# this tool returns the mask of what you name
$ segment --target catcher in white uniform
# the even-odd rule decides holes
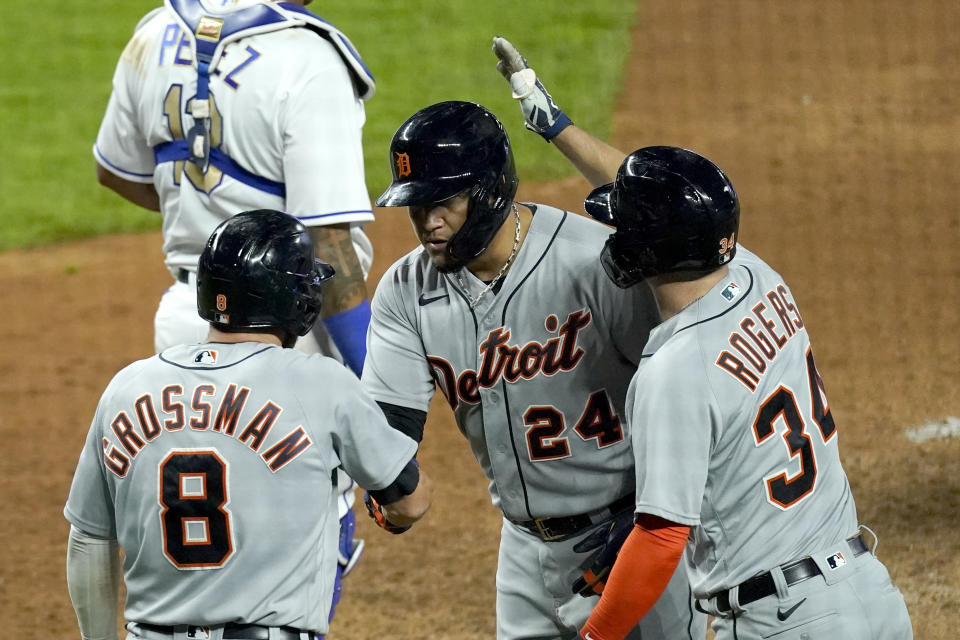
[[[394,425],[420,441],[430,400],[438,386],[452,407],[456,421],[489,480],[493,504],[503,512],[497,579],[497,638],[574,638],[596,601],[595,597],[620,542],[632,525],[634,474],[623,410],[627,385],[657,311],[653,299],[644,289],[620,290],[609,281],[596,259],[609,230],[583,216],[540,204],[514,202],[517,183],[509,141],[498,119],[478,104],[454,101],[435,104],[416,113],[399,128],[390,146],[394,182],[376,202],[382,206],[406,205],[421,246],[388,268],[374,295],[363,383]],[[679,570],[669,589],[636,629],[643,637],[704,638],[706,617],[695,610],[683,573]]]
[[[321,283],[333,275],[330,266],[315,258],[309,233],[295,218],[276,211],[251,211],[230,218],[216,229],[199,261],[197,307],[211,329],[206,343],[177,346],[127,367],[116,375],[102,395],[77,467],[64,513],[71,524],[67,558],[68,586],[83,638],[114,639],[118,588],[118,546],[123,548],[128,638],[152,640],[212,639],[312,640],[327,630],[338,564],[337,468],[343,467],[383,505],[378,515],[397,526],[409,526],[429,508],[430,484],[414,458],[418,443],[390,427],[357,379],[333,359],[288,348],[311,328],[321,309]]]
[[[374,94],[374,80],[345,35],[296,3],[253,0],[169,0],[141,20],[116,66],[112,92],[94,148],[99,181],[136,204],[161,212],[165,261],[175,281],[161,299],[155,317],[155,347],[158,353],[172,345],[197,343],[206,338],[207,326],[196,312],[196,264],[205,242],[217,224],[240,211],[264,208],[289,211],[311,230],[318,256],[332,264],[339,276],[327,285],[323,319],[298,344],[297,349],[336,356],[360,376],[370,311],[364,281],[372,260],[372,248],[360,225],[374,219],[364,180],[361,133],[365,118],[363,102]],[[352,539],[354,484],[343,474],[339,482],[344,534],[344,573],[353,567],[362,549],[362,541]]]

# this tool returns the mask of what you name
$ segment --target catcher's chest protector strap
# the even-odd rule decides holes
[[[230,5],[243,7],[225,11],[222,5],[218,7],[207,0],[165,0],[166,5],[178,16],[182,24],[194,37],[192,43],[198,63],[205,60],[209,66],[208,73],[215,69],[226,44],[247,36],[292,27],[307,27],[333,44],[353,77],[360,99],[367,100],[371,98],[376,90],[374,77],[347,36],[330,23],[315,15],[301,6],[290,2],[270,2],[266,0],[251,3],[244,6],[234,0]]]
[[[226,45],[247,36],[293,27],[307,27],[333,44],[348,68],[361,99],[366,100],[374,95],[375,85],[372,75],[349,40],[335,27],[296,4],[261,1],[238,6],[236,0],[232,4],[236,9],[226,11],[221,7],[212,6],[205,0],[165,0],[165,4],[178,18],[184,29],[193,35],[191,42],[198,79],[196,96],[191,103],[190,111],[195,121],[185,140],[176,140],[156,145],[153,150],[157,164],[179,160],[189,160],[205,171],[211,162],[224,173],[252,187],[277,195],[285,195],[284,185],[245,170],[221,150],[210,148],[210,129],[209,76],[216,68]]]

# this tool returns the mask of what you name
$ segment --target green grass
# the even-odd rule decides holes
[[[388,144],[396,128],[418,108],[446,99],[472,100],[485,105],[502,119],[511,137],[522,181],[541,181],[570,174],[570,167],[553,148],[523,129],[519,108],[497,70],[490,46],[492,35],[502,35],[513,41],[534,66],[557,101],[578,124],[605,139],[609,134],[610,112],[619,87],[636,5],[636,0],[581,0],[564,4],[562,12],[555,3],[488,0],[484,2],[407,0],[391,3],[380,0],[317,0],[309,8],[340,27],[352,40],[377,78],[377,94],[367,105],[367,124],[364,131],[367,187],[374,198],[389,182]],[[96,184],[91,148],[109,95],[113,67],[137,20],[159,2],[136,0],[6,2],[0,27],[6,60],[0,71],[0,250],[34,246],[110,233],[147,231],[159,228],[160,216],[133,206]]]

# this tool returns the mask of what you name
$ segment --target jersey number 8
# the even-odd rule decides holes
[[[221,567],[233,552],[229,512],[225,507],[227,500],[227,465],[215,450],[174,450],[159,464],[161,521],[164,554],[177,569],[196,569]]]

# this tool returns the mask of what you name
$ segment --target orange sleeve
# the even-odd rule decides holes
[[[626,636],[645,614],[652,608],[667,585],[681,558],[690,530],[688,526],[678,525],[658,517],[642,514],[621,548],[598,603],[580,632],[582,638],[593,640],[619,640]]]

